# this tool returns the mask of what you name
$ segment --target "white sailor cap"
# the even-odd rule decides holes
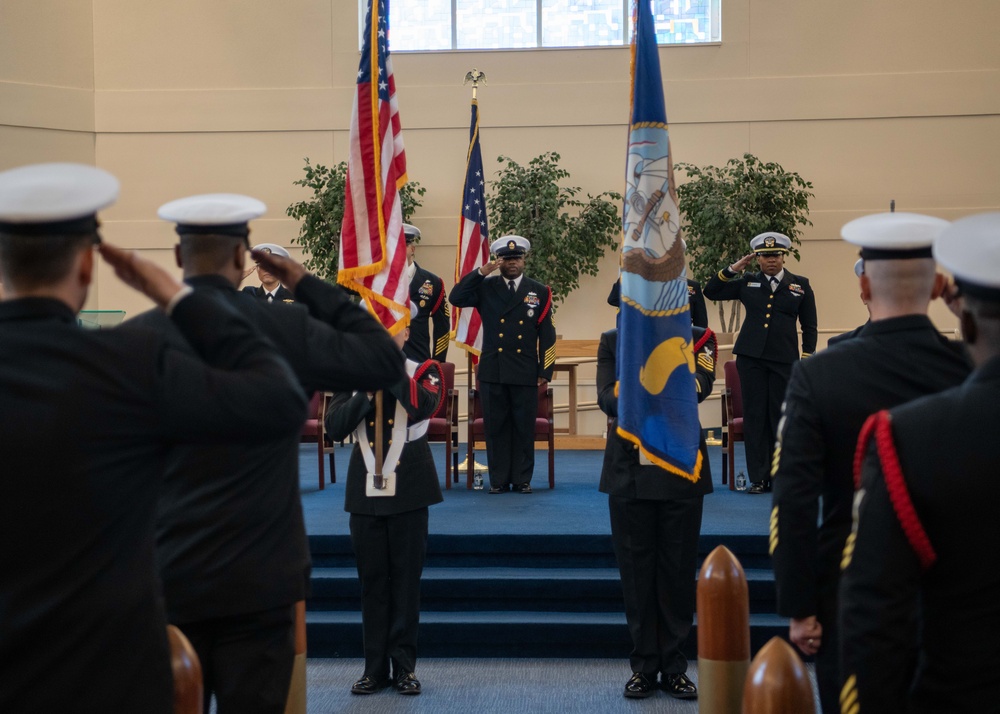
[[[268,243],[264,243],[253,246],[253,250],[269,253],[287,258],[290,257],[288,251],[283,247],[276,244]]]
[[[864,273],[864,259],[860,258],[855,261],[854,267],[854,272],[856,276],[860,278]]]
[[[530,249],[530,243],[526,238],[516,235],[508,235],[494,241],[490,247],[490,251],[499,258],[518,257],[523,257]]]
[[[841,236],[848,242],[861,247],[860,257],[865,260],[888,260],[932,257],[931,246],[934,241],[949,224],[946,220],[931,216],[905,212],[891,212],[874,214],[855,219],[844,225],[841,230]]]
[[[404,223],[403,226],[403,231],[407,245],[419,241],[421,237],[421,232],[417,227],[410,224]]]
[[[99,224],[95,216],[98,211],[113,204],[119,195],[119,181],[107,171],[86,165],[71,163],[46,163],[23,166],[0,173],[0,231],[25,235],[76,234],[95,233]]]
[[[263,215],[266,211],[266,205],[260,201],[245,195],[220,193],[190,196],[166,203],[159,208],[158,215],[161,219],[177,223],[176,232],[181,235],[196,234],[229,235],[246,238],[249,234],[248,222]]]
[[[791,239],[786,235],[773,231],[769,231],[760,234],[751,239],[750,244],[751,249],[755,254],[762,255],[783,254],[788,253],[791,246]]]
[[[938,236],[933,245],[933,255],[940,265],[949,271],[963,292],[975,297],[993,302],[1000,302],[1000,212],[991,212],[966,217],[953,222]]]

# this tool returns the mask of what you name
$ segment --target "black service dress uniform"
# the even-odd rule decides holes
[[[837,712],[841,680],[838,671],[837,593],[842,553],[851,528],[854,490],[853,463],[859,431],[869,415],[960,384],[972,370],[963,344],[943,339],[926,315],[911,315],[870,322],[861,335],[795,364],[786,394],[784,414],[776,451],[770,545],[776,582],[778,615],[800,619],[815,615],[822,627],[821,647],[815,660],[823,712]]]
[[[700,284],[696,281],[691,279],[687,279],[687,285],[691,318],[693,326],[704,328],[708,328],[708,318],[705,300]]]
[[[201,659],[205,688],[206,710],[214,690],[220,713],[284,711],[294,658],[293,605],[306,597],[311,568],[300,497],[298,460],[300,433],[276,433],[265,438],[248,439],[238,444],[177,447],[165,458],[166,475],[157,524],[157,559],[170,621],[187,634]],[[403,357],[382,325],[350,301],[345,291],[309,274],[298,283],[295,304],[265,303],[235,289],[227,279],[216,274],[187,278],[196,291],[217,295],[244,314],[290,364],[306,396],[317,390],[375,389],[398,380],[403,371]],[[158,313],[147,313],[132,322],[162,330],[179,342],[181,338]],[[259,414],[268,415],[272,405],[261,398],[252,407]]]
[[[777,289],[772,291],[768,276],[761,272],[739,276],[726,267],[708,281],[704,288],[704,296],[713,300],[740,300],[746,310],[746,316],[733,349],[740,378],[743,401],[746,462],[750,480],[756,484],[768,484],[782,401],[793,364],[799,360],[799,343],[796,323],[801,324],[803,357],[815,352],[817,340],[817,319],[815,297],[807,278],[793,274],[786,268]]]
[[[497,272],[485,278],[477,268],[470,272],[452,289],[449,299],[456,307],[476,307],[479,311],[483,326],[483,346],[477,373],[482,401],[491,487],[506,490],[510,485],[515,488],[530,483],[534,466],[534,424],[537,411],[537,385],[539,379],[551,380],[555,358],[556,333],[552,317],[552,295],[549,287],[522,274],[520,283],[514,295],[509,294],[508,282]]]
[[[361,584],[365,674],[381,684],[415,671],[419,617],[420,580],[426,552],[428,524],[428,507],[443,500],[433,458],[426,437],[427,419],[435,412],[443,396],[443,384],[439,365],[431,360],[420,364],[407,361],[408,375],[383,393],[383,454],[387,464],[393,464],[396,478],[395,496],[366,496],[367,475],[374,472],[375,402],[364,392],[334,397],[325,421],[333,439],[339,440],[356,431],[357,440],[349,462],[344,509],[350,513],[350,533]],[[401,449],[394,460],[394,445]]]
[[[66,303],[49,298],[23,298],[0,303],[0,451],[3,455],[3,496],[0,500],[0,691],[0,712],[141,712],[145,714],[173,713],[173,685],[162,598],[154,563],[154,519],[165,457],[171,443],[288,437],[300,431],[306,404],[287,366],[241,316],[211,295],[191,294],[181,300],[167,319],[191,346],[177,351],[155,330],[84,330]],[[272,406],[266,417],[255,408],[260,399]]]
[[[654,465],[640,465],[637,447],[617,434],[616,358],[617,350],[617,328],[601,334],[598,351],[597,388],[599,406],[613,421],[609,429],[599,489],[608,495],[613,542],[622,582],[626,617],[633,644],[630,661],[633,672],[642,673],[655,683],[657,673],[682,674],[687,670],[687,661],[681,649],[691,629],[695,608],[697,553],[704,495],[712,492],[712,482],[705,441],[701,438],[702,470],[696,483],[672,474]],[[716,338],[712,331],[694,327],[692,347],[696,354],[695,383],[700,403],[710,394],[715,379]]]
[[[273,293],[273,302],[295,302],[294,294],[282,285],[279,284],[278,288]],[[263,286],[246,286],[242,288],[242,292],[250,295],[262,301],[268,301],[268,294],[266,290]]]
[[[846,568],[842,576],[841,603],[843,702],[858,704],[858,713],[961,714],[998,711],[1000,702],[1000,570],[996,566],[996,545],[1000,540],[1000,499],[997,485],[995,412],[1000,395],[1000,358],[995,357],[981,366],[962,386],[892,409],[889,420],[873,420],[875,430],[866,452],[858,497],[856,532],[845,554]]]
[[[450,321],[444,283],[441,278],[414,263],[415,271],[410,283],[410,301],[417,309],[417,315],[411,318],[409,339],[404,343],[403,350],[408,359],[421,363],[429,359],[444,361],[448,350],[450,338]],[[433,342],[431,336],[431,324],[433,324]]]

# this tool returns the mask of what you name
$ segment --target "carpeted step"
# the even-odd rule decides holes
[[[580,612],[619,612],[624,609],[618,568],[425,568],[421,583],[421,602],[424,611],[458,612],[477,610],[518,610]],[[355,568],[315,568],[312,575],[312,593],[307,605],[311,611],[360,609],[360,587]],[[774,574],[768,569],[745,570],[748,582],[751,612],[773,612],[775,607]]]
[[[420,657],[561,657],[566,658],[627,657],[631,647],[623,612],[577,613],[520,611],[477,611],[473,612],[425,612],[421,614],[419,651]],[[360,612],[308,612],[307,617],[308,653],[310,657],[363,657]],[[754,652],[772,637],[787,633],[788,621],[775,615],[751,615],[751,647]],[[685,646],[685,654],[693,659],[697,654],[697,622]]]

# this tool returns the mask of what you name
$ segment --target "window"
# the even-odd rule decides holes
[[[389,22],[391,51],[411,51],[619,46],[628,45],[631,19],[631,0],[391,0]],[[721,41],[721,0],[648,0],[652,3],[658,43],[663,44],[715,43]],[[359,0],[363,15],[367,7],[367,0]]]

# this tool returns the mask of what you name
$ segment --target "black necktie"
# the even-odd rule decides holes
[[[508,282],[508,286],[509,296],[513,297],[516,291],[515,281],[511,280]]]
[[[267,293],[267,301],[269,302],[273,302],[273,297],[275,296],[271,293]]]

